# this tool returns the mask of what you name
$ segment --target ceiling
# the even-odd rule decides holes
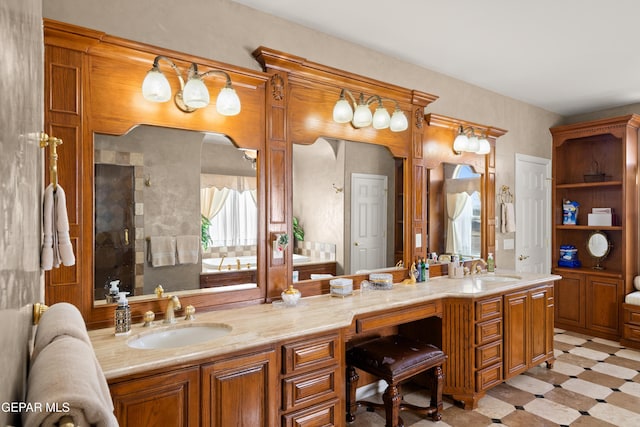
[[[640,15],[640,0],[536,0],[525,2],[516,0],[398,0],[393,1],[369,0],[325,0],[312,2],[297,0],[232,0],[250,7],[363,46],[416,65],[447,75],[565,116],[588,112],[640,102],[640,55],[635,51]]]

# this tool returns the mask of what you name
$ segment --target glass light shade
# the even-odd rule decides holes
[[[333,111],[333,120],[337,123],[346,123],[350,122],[353,118],[353,111],[349,103],[346,99],[342,98],[336,102]]]
[[[352,121],[353,126],[357,128],[367,127],[367,126],[371,125],[372,121],[372,115],[371,111],[366,104],[361,104],[357,106],[357,107],[354,113]]]
[[[144,98],[153,102],[167,102],[171,97],[171,90],[170,85],[167,79],[164,75],[158,68],[154,67],[147,74],[142,84],[142,93]]]
[[[480,155],[485,155],[489,153],[491,151],[491,147],[489,141],[485,138],[484,137],[479,139],[479,149],[476,153]]]
[[[454,152],[459,153],[463,153],[461,152],[467,151],[469,143],[469,139],[465,134],[461,133],[459,133],[456,137],[453,144],[453,148]]]
[[[183,100],[186,105],[191,108],[201,108],[206,107],[209,103],[210,99],[208,90],[201,78],[197,77],[192,77],[187,82],[183,90]]]
[[[227,86],[222,88],[217,98],[216,103],[216,108],[218,112],[222,115],[228,116],[232,116],[236,115],[240,112],[241,108],[240,100],[236,92],[232,87]]]
[[[400,109],[396,109],[392,115],[390,121],[390,130],[394,132],[400,132],[406,130],[408,127],[408,122],[407,118],[404,113]]]
[[[373,128],[378,129],[385,129],[389,127],[390,123],[390,116],[387,110],[383,106],[378,106],[375,111],[373,115],[372,124]]]
[[[473,135],[469,138],[468,146],[466,151],[475,153],[478,152],[479,148],[480,148],[480,144],[477,136]]]

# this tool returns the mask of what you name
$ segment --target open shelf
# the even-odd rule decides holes
[[[589,182],[569,183],[561,184],[557,184],[556,187],[558,189],[571,189],[590,188],[609,187],[618,186],[622,186],[622,181],[619,181],[609,181]]]

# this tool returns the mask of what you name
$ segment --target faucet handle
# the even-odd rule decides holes
[[[159,298],[163,298],[164,293],[164,289],[163,289],[162,285],[158,285],[155,289],[154,291],[158,299]]]
[[[195,307],[192,305],[187,305],[185,308],[185,320],[189,321],[194,320],[195,320]]]
[[[146,327],[150,327],[153,325],[153,321],[155,318],[155,313],[152,311],[147,311],[146,313],[145,311],[143,318],[144,322],[143,326]]]

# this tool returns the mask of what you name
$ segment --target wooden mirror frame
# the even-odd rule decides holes
[[[268,48],[259,46],[252,54],[270,76],[271,91],[267,96],[267,140],[266,167],[270,182],[270,188],[281,192],[272,206],[283,206],[283,212],[292,212],[292,144],[310,144],[321,136],[386,146],[394,157],[402,159],[403,205],[403,223],[402,248],[397,251],[406,265],[417,256],[426,257],[426,201],[424,197],[426,186],[426,176],[422,162],[422,135],[424,124],[424,108],[436,100],[437,96],[393,85],[309,61],[303,58]],[[395,100],[409,120],[409,127],[406,131],[394,133],[388,129],[378,130],[371,127],[357,129],[348,124],[340,124],[333,121],[332,112],[342,88],[347,88],[355,95],[362,93],[366,96],[376,95]],[[292,274],[293,267],[290,256],[280,265],[269,262],[270,286],[267,298],[278,298]],[[268,233],[283,233],[291,229],[291,215],[281,215],[267,211]],[[329,292],[329,279],[305,281],[297,286],[305,296]],[[402,269],[394,273],[400,278],[406,277],[406,270]],[[357,284],[365,275],[350,275]],[[415,245],[418,240],[423,243],[419,246]]]
[[[261,213],[270,209],[262,158],[265,151],[265,93],[268,76],[263,73],[115,37],[93,30],[44,19],[45,60],[45,131],[65,141],[59,149],[59,183],[66,191],[72,243],[76,254],[76,265],[53,270],[45,275],[45,298],[47,305],[62,301],[71,302],[80,309],[89,328],[104,327],[113,325],[114,304],[95,306],[93,294],[94,210],[93,150],[95,133],[121,135],[140,124],[201,131],[211,131],[226,134],[241,147],[260,151],[258,170],[258,208]],[[193,61],[204,71],[214,68],[227,71],[242,102],[242,112],[232,118],[215,113],[215,102],[200,111],[185,114],[171,102],[156,104],[142,98],[141,83],[157,55],[164,55],[172,59],[184,71]],[[219,293],[213,299],[210,294],[197,292],[180,297],[184,306],[192,304],[199,310],[207,310],[215,306],[264,302],[267,285],[266,267],[258,268],[257,289]],[[148,309],[160,315],[166,304],[151,296],[143,301],[131,302],[132,318],[137,322]],[[264,215],[260,214],[258,226],[258,264],[266,265],[266,237]],[[166,73],[174,94],[179,80]],[[208,87],[223,87],[224,81],[207,80]]]
[[[495,214],[496,203],[495,194],[495,147],[496,139],[505,134],[506,130],[434,114],[427,114],[425,118],[426,126],[423,139],[424,167],[428,170],[429,182],[428,188],[429,246],[430,250],[440,254],[439,249],[444,241],[444,205],[441,190],[443,177],[439,166],[446,162],[472,166],[475,171],[481,175],[481,185],[482,189],[481,200],[482,204],[481,219],[481,256],[486,259],[488,253],[495,253],[495,231],[496,227]],[[482,134],[486,134],[491,146],[490,154],[480,155],[469,153],[456,154],[453,150],[453,143],[460,126],[473,128]]]

